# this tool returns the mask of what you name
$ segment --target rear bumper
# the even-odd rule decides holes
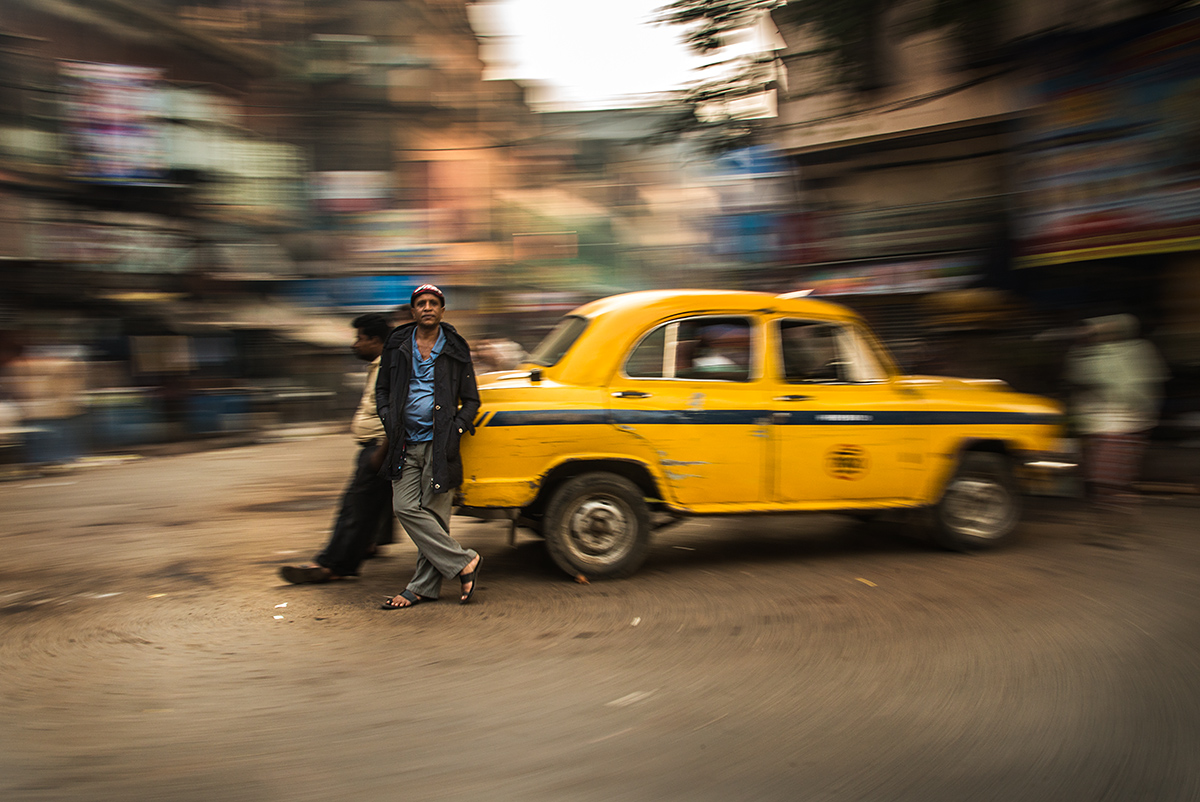
[[[1031,495],[1074,497],[1078,495],[1080,486],[1079,475],[1080,460],[1071,442],[1065,442],[1060,450],[1037,452],[1023,452],[1018,455],[1018,474],[1024,490]]]
[[[1022,466],[1023,470],[1054,475],[1077,471],[1079,466],[1077,462],[1069,459],[1064,455],[1043,455],[1022,460]]]

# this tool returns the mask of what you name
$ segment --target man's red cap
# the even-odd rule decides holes
[[[445,306],[445,298],[444,294],[436,285],[426,283],[418,287],[413,292],[410,301],[411,305],[415,306],[416,298],[422,294],[432,294],[439,298],[443,307]]]

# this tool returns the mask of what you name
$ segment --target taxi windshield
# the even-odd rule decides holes
[[[533,364],[545,367],[549,367],[558,363],[586,328],[588,324],[587,318],[575,316],[569,316],[564,318],[550,331],[536,348],[527,361]]]

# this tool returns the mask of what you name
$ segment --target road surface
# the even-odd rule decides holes
[[[506,800],[1022,800],[1200,800],[1200,541],[1195,500],[1155,499],[1145,507],[1145,535],[1133,551],[1102,550],[1081,542],[1087,520],[1061,502],[1036,504],[1015,547],[979,555],[945,553],[887,523],[865,526],[833,516],[699,519],[661,534],[644,569],[628,580],[578,584],[559,572],[530,536],[508,547],[505,524],[454,519],[454,534],[485,557],[476,603],[458,606],[456,583],[447,583],[445,600],[410,610],[380,611],[378,602],[403,588],[415,554],[407,540],[364,566],[362,578],[319,586],[286,586],[275,575],[280,563],[308,559],[325,537],[355,449],[347,436],[324,437],[125,462],[0,485],[0,799],[85,801]]]

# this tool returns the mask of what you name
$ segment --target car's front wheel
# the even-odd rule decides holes
[[[547,509],[543,531],[549,552],[557,565],[572,576],[582,574],[587,577],[617,577],[630,575],[642,564],[648,552],[650,537],[650,516],[641,490],[629,480],[613,473],[593,472],[572,478],[556,490]]]
[[[957,470],[950,480],[936,509],[936,538],[941,545],[949,549],[964,550],[994,547],[1008,542],[1013,536],[1020,514],[1019,496],[1009,461],[1002,455],[994,453],[972,452],[963,455]]]

